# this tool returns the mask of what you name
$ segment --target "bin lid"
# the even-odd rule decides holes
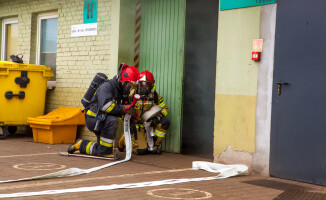
[[[84,114],[81,112],[82,108],[73,107],[69,107],[59,106],[59,108],[54,110],[46,115],[37,117],[35,118],[28,118],[27,122],[31,124],[56,125],[67,125],[71,124],[84,125],[85,123]]]
[[[7,61],[0,61],[0,75],[9,75],[9,71],[11,70],[22,71],[39,71],[43,72],[43,76],[46,77],[51,78],[53,77],[53,73],[51,68],[43,65],[28,64],[11,62]]]

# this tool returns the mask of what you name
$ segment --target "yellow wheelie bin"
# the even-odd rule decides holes
[[[38,65],[18,63],[4,61],[0,61],[0,111],[0,139],[6,138],[9,132],[13,133],[17,130],[17,126],[24,125],[28,125],[27,120],[28,117],[34,117],[44,115],[45,100],[47,87],[47,82],[53,75],[51,68],[42,65]]]

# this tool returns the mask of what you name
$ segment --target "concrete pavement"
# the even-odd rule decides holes
[[[15,198],[10,199],[119,199],[123,200],[138,199],[198,199],[231,200],[250,199],[259,200],[282,199],[308,200],[315,199],[321,200],[326,198],[326,187],[275,178],[250,174],[252,175],[246,176],[236,177],[220,180],[193,182],[170,185],[132,189],[124,189],[51,195]],[[191,165],[192,161],[213,161],[206,159],[178,154],[164,153],[160,155],[133,156],[131,161],[117,165],[89,174],[72,177],[50,179],[0,184],[0,194],[11,193],[62,189],[91,186],[131,183],[169,179],[204,177],[217,175],[212,173],[200,170],[192,170]],[[7,180],[23,178],[47,174],[53,172],[74,167],[85,169],[102,165],[110,161],[85,158],[67,157],[58,155],[57,152],[66,151],[69,145],[65,144],[54,145],[39,143],[34,143],[31,135],[21,134],[10,135],[6,140],[0,140],[1,151],[0,152],[0,161],[1,171],[0,180]],[[124,159],[124,154],[119,155]]]

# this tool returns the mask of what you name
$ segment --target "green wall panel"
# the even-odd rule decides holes
[[[157,84],[157,92],[162,95],[166,103],[170,109],[170,113],[168,118],[171,122],[170,128],[163,143],[163,150],[171,152],[180,152],[181,125],[182,101],[182,86],[184,62],[184,48],[185,26],[185,14],[186,0],[142,0],[141,32],[140,45],[140,63],[139,70],[142,71],[147,69],[153,73]]]

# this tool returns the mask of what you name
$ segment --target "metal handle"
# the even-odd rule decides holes
[[[5,93],[5,97],[8,99],[12,99],[15,95],[16,96],[20,99],[24,99],[25,97],[25,92],[23,91],[19,91],[19,93],[17,94],[13,94],[13,92],[12,91],[8,91]]]
[[[282,85],[288,85],[289,83],[281,81],[277,81],[277,83],[275,84]]]
[[[281,81],[278,81],[276,82],[277,86],[277,91],[278,95],[281,95],[281,91],[282,85],[289,85],[289,83]]]

